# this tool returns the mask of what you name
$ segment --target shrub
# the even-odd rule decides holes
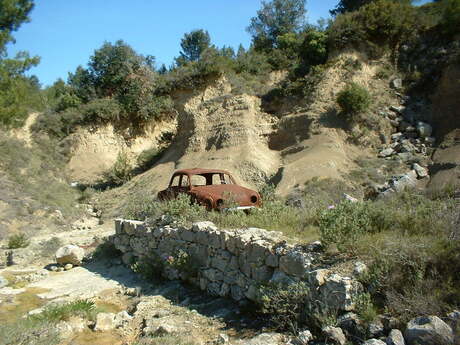
[[[10,236],[8,240],[8,244],[7,245],[8,249],[12,249],[23,248],[27,247],[30,243],[29,239],[25,236],[27,235],[20,233],[22,234],[18,234]]]
[[[147,149],[141,152],[137,158],[137,162],[138,168],[141,171],[145,171],[151,168],[161,157],[164,152],[164,149],[155,147],[156,148],[153,148]]]
[[[371,97],[367,89],[355,83],[351,83],[338,93],[337,102],[344,113],[347,114],[352,115],[364,112],[370,107],[371,103]]]
[[[307,285],[303,282],[293,282],[288,284],[270,284],[260,286],[259,291],[258,302],[259,312],[268,316],[270,321],[276,329],[285,331],[288,330],[296,335],[301,325],[305,323],[310,307],[307,303],[310,297],[310,291]]]
[[[46,345],[56,345],[62,343],[57,330],[50,322],[33,320],[29,319],[23,319],[18,321],[0,325],[0,339],[3,344],[23,344]]]
[[[445,0],[443,4],[440,5],[444,7],[443,12],[440,24],[443,32],[447,35],[451,36],[460,33],[460,0]]]
[[[110,170],[104,173],[104,177],[105,181],[110,185],[118,186],[130,180],[132,176],[132,168],[127,154],[125,151],[121,151],[118,155],[116,161]]]

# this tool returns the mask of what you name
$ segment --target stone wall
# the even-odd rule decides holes
[[[218,229],[212,222],[198,222],[189,227],[178,226],[173,224],[148,226],[143,222],[119,219],[115,221],[116,233],[112,239],[116,248],[123,252],[123,261],[127,264],[138,262],[150,263],[154,266],[160,265],[162,273],[167,279],[185,279],[198,286],[209,294],[232,298],[238,301],[246,299],[256,300],[259,284],[276,283],[287,284],[302,280],[308,285],[315,301],[336,311],[349,311],[354,309],[353,297],[360,291],[360,284],[351,278],[334,273],[334,269],[321,264],[321,245],[318,241],[307,245],[292,245],[283,240],[281,233],[255,228],[232,230]]]

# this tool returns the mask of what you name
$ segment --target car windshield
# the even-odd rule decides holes
[[[194,186],[217,185],[228,184],[233,184],[232,180],[228,174],[220,173],[210,173],[208,174],[192,175],[191,178],[191,185]]]

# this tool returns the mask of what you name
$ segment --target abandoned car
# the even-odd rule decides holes
[[[185,194],[190,195],[192,201],[204,206],[209,210],[215,209],[219,210],[230,209],[240,209],[247,210],[252,208],[261,206],[261,198],[258,192],[241,186],[237,185],[230,173],[224,170],[210,169],[201,169],[195,168],[191,169],[178,170],[172,176],[168,188],[158,193],[158,197],[161,201],[175,199],[181,194]]]

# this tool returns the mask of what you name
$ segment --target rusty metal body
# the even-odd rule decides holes
[[[242,208],[257,207],[261,206],[261,199],[259,193],[253,190],[237,185],[234,179],[228,171],[215,169],[186,169],[175,171],[171,178],[168,188],[158,193],[158,197],[161,201],[174,199],[180,194],[187,194],[191,196],[192,201],[204,206],[208,209]]]

